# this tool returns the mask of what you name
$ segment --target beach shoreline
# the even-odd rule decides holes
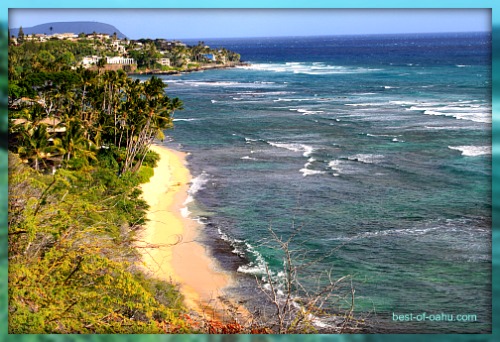
[[[201,224],[181,214],[181,209],[185,207],[192,176],[186,166],[186,154],[158,145],[152,145],[151,150],[159,154],[160,159],[149,182],[141,185],[143,197],[150,207],[147,216],[148,220],[141,238],[144,243],[153,248],[141,248],[143,259],[143,265],[147,273],[158,279],[178,284],[186,305],[190,309],[205,317],[223,320],[227,310],[226,304],[228,300],[223,290],[232,284],[232,280],[228,273],[224,271],[218,266],[217,261],[209,256],[205,246],[199,242]]]

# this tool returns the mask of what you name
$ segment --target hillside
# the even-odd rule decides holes
[[[94,32],[113,35],[116,31],[118,38],[122,39],[127,37],[115,27],[108,24],[96,22],[53,22],[29,27],[23,27],[24,34],[45,34],[49,35],[59,33],[68,33],[72,32],[77,34],[81,33],[90,34]],[[10,28],[10,34],[17,37],[19,28]]]

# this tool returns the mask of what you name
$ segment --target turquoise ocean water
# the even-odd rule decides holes
[[[222,266],[234,274],[240,284],[232,290],[245,300],[249,309],[267,303],[257,287],[255,277],[262,278],[266,264],[278,277],[283,261],[279,253],[261,244],[263,238],[270,238],[269,227],[285,238],[301,227],[291,247],[304,251],[301,261],[321,260],[302,271],[304,286],[312,287],[318,274],[331,269],[334,278],[351,274],[356,292],[356,314],[368,318],[368,332],[445,332],[475,333],[491,331],[491,35],[484,33],[448,34],[280,38],[204,40],[211,47],[221,46],[238,52],[250,65],[238,68],[161,77],[168,86],[167,93],[184,101],[186,109],[175,114],[175,129],[167,132],[169,139],[164,145],[190,153],[188,160],[194,179],[184,214],[203,222],[202,240]],[[477,316],[477,322],[394,322],[393,314],[423,314],[472,314]]]

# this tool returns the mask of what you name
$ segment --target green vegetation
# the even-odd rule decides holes
[[[137,70],[142,72],[161,71],[175,71],[179,72],[208,67],[232,66],[240,62],[240,55],[224,48],[211,48],[201,41],[196,46],[188,46],[178,41],[169,41],[162,39],[119,40],[115,34],[108,38],[94,32],[92,35],[79,34],[76,39],[58,38],[54,36],[32,35],[25,35],[21,27],[17,37],[9,36],[9,52],[12,62],[10,73],[23,77],[31,72],[50,71],[58,71],[77,67],[84,57],[94,56],[103,57],[126,56],[134,59],[137,65]],[[103,68],[105,63],[104,57],[96,64],[98,68]],[[130,65],[124,65],[123,69],[130,72]]]
[[[163,39],[158,39],[154,40],[148,39],[142,39],[135,42],[130,42],[128,49],[129,56],[137,60],[138,70],[149,70],[153,69],[167,71],[171,70],[182,71],[199,68],[204,66],[219,65],[231,65],[240,62],[240,55],[224,48],[216,49],[209,48],[202,40],[196,46],[187,46],[179,42],[168,42]],[[168,58],[170,62],[170,66],[163,66],[158,63],[159,58]],[[214,60],[210,60],[206,55],[212,55]],[[142,47],[138,48],[138,42]]]
[[[76,41],[53,40],[37,42],[23,38],[23,43],[16,45],[11,41],[8,59],[8,99],[9,139],[8,258],[9,262],[8,293],[8,331],[15,334],[40,333],[196,333],[201,332],[230,334],[245,333],[306,333],[317,332],[311,322],[314,317],[324,315],[323,304],[338,287],[340,280],[334,281],[328,276],[328,285],[315,292],[299,293],[303,288],[300,282],[289,242],[272,234],[280,251],[284,252],[285,298],[274,284],[278,283],[268,270],[266,279],[272,291],[262,289],[276,310],[269,315],[250,317],[242,326],[229,306],[227,322],[187,316],[181,295],[175,285],[150,278],[142,270],[138,242],[141,229],[146,221],[147,203],[141,199],[140,184],[149,180],[159,156],[148,150],[154,139],[164,139],[163,131],[172,127],[172,114],[182,108],[182,101],[166,96],[164,82],[155,76],[143,82],[130,79],[124,71],[104,70],[104,63],[93,70],[77,67],[81,56],[97,53],[102,46],[97,39]],[[175,43],[169,51],[176,68],[199,67],[207,63],[205,54],[213,52],[201,42],[195,47],[189,49]],[[346,332],[353,321],[354,292],[351,288],[351,310],[341,317],[335,332]],[[162,41],[154,41],[139,53],[151,53],[140,62],[147,68],[157,56],[155,50]],[[239,55],[220,49],[229,61],[239,61]],[[185,65],[185,55],[189,53],[191,62]]]
[[[85,44],[61,41],[49,41],[45,43],[28,42],[11,48],[9,55],[9,181],[8,219],[9,295],[9,333],[155,333],[192,331],[181,317],[183,313],[182,298],[176,287],[147,277],[140,269],[140,256],[134,244],[145,220],[147,205],[140,195],[139,184],[148,180],[159,157],[148,149],[154,139],[163,137],[163,130],[172,126],[172,112],[182,108],[182,101],[166,96],[163,82],[155,77],[142,83],[131,79],[122,70],[98,72],[72,67],[76,56],[87,54]]]
[[[9,154],[10,189],[9,211],[9,333],[163,333],[165,324],[173,325],[185,332],[187,328],[179,317],[182,312],[182,299],[175,286],[148,279],[137,267],[139,256],[133,245],[137,231],[143,222],[147,204],[139,198],[140,192],[136,188],[140,178],[132,173],[126,177],[117,177],[112,170],[103,165],[77,171],[59,170],[53,175],[44,175],[26,166],[17,156]]]

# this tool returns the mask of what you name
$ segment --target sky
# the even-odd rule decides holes
[[[445,32],[466,32],[491,31],[491,11],[487,9],[273,9],[9,9],[9,27],[13,28],[33,26],[50,22],[85,21],[95,21],[113,25],[130,39],[151,38],[181,39],[255,37],[296,36],[373,34]]]

